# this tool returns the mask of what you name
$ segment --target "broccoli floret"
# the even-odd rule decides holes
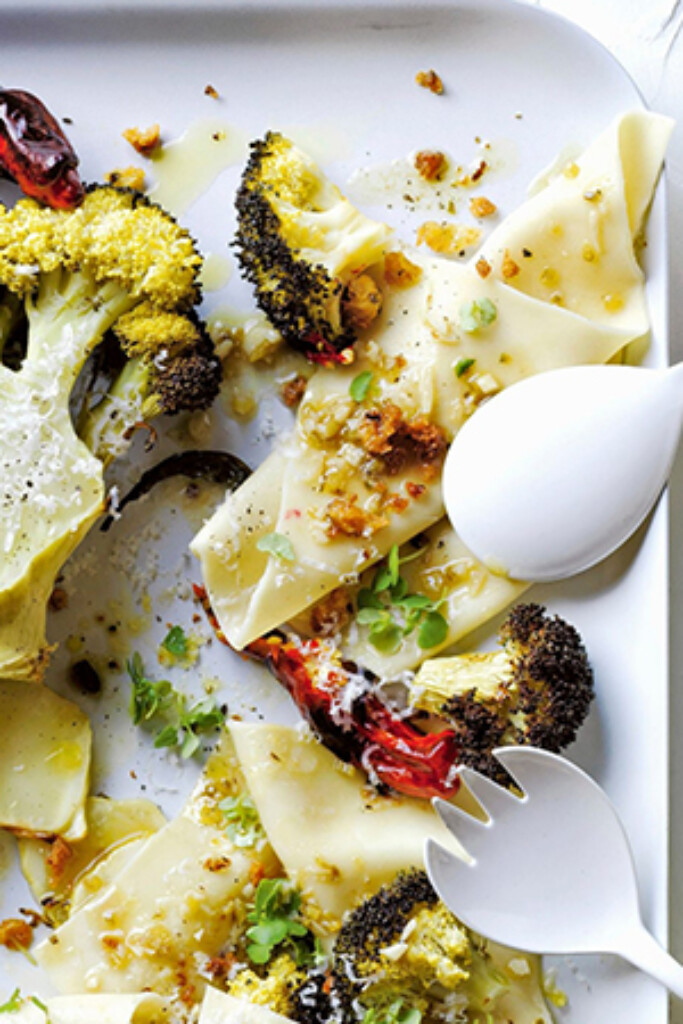
[[[139,195],[105,186],[90,188],[81,206],[74,211],[48,209],[27,198],[11,209],[0,207],[0,287],[23,301],[28,333],[26,351],[17,369],[0,364],[0,675],[9,678],[40,678],[47,656],[45,629],[46,605],[58,571],[103,509],[103,465],[125,445],[127,434],[136,421],[154,413],[207,405],[218,389],[218,365],[193,310],[199,298],[198,275],[202,260],[190,236],[168,214]],[[80,439],[72,426],[70,401],[76,380],[87,360],[114,326],[119,331],[125,364],[109,398],[86,412]],[[15,320],[15,299],[4,319],[10,325]]]
[[[424,663],[410,685],[410,702],[412,706],[446,718],[455,730],[461,743],[461,762],[504,783],[509,781],[509,777],[491,754],[493,748],[506,744],[529,745],[559,752],[573,741],[588,712],[593,696],[593,675],[581,637],[575,628],[558,616],[547,616],[545,609],[535,604],[524,604],[513,608],[500,630],[500,649],[490,653],[475,653],[429,660]]]
[[[436,1007],[459,989],[469,976],[471,949],[467,933],[437,897],[423,871],[414,870],[399,874],[392,884],[382,888],[353,911],[344,922],[334,947],[333,960],[334,991],[346,1023],[361,1020],[366,1012],[374,1011],[376,1015],[399,1003],[404,1010],[419,1010],[425,1021]]]
[[[253,143],[236,200],[238,227],[235,246],[245,277],[255,286],[257,303],[286,341],[316,361],[333,361],[356,340],[352,323],[367,323],[352,314],[358,300],[348,290],[349,283],[382,257],[391,229],[362,215],[323,174],[313,161],[280,134],[269,132],[264,139]],[[377,294],[373,292],[373,312],[382,305]],[[368,316],[367,302],[363,303],[363,315]],[[348,303],[347,317],[343,316],[345,299]]]
[[[231,995],[258,1005],[266,1006],[285,1017],[294,1017],[297,1005],[297,993],[306,980],[306,971],[298,966],[293,958],[287,954],[282,954],[272,961],[260,975],[251,969],[242,969],[230,984],[228,990]]]

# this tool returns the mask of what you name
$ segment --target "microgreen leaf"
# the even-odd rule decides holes
[[[368,588],[361,588],[358,593],[357,598],[357,605],[359,609],[368,608],[380,608],[384,607],[380,597],[372,590]]]
[[[310,946],[311,934],[298,917],[301,900],[300,895],[285,878],[260,880],[256,891],[253,908],[247,915],[247,920],[252,924],[245,934],[251,943],[247,946],[247,953],[252,962],[259,964],[267,964],[277,946],[285,942],[293,946],[295,953],[299,955],[299,944],[296,940],[306,939],[305,947]],[[312,951],[307,948],[307,956]]]
[[[428,649],[436,646],[444,642],[448,634],[448,622],[440,612],[431,609],[425,616],[419,627],[417,638],[418,644],[421,649]]]
[[[368,395],[373,381],[373,375],[371,371],[363,371],[352,380],[348,390],[352,399],[357,402],[363,402]]]
[[[244,794],[234,797],[226,798],[218,804],[225,817],[227,824],[226,833],[236,847],[253,847],[265,836],[256,807],[250,797]]]
[[[147,678],[141,656],[136,651],[127,662],[127,669],[131,679],[132,687],[128,710],[135,725],[150,719],[167,708],[172,700],[172,684],[166,680],[154,681]]]
[[[31,995],[29,998],[46,1016],[50,1014],[47,1006],[35,995]]]
[[[167,652],[176,657],[181,658],[186,656],[188,652],[188,640],[181,626],[173,626],[162,641],[161,645]]]
[[[289,538],[283,534],[274,532],[263,535],[256,543],[257,550],[265,552],[283,561],[294,561],[296,556],[291,542]]]
[[[447,635],[449,625],[438,611],[441,601],[419,593],[409,593],[407,580],[400,573],[400,566],[422,555],[421,548],[401,558],[398,546],[394,544],[383,562],[377,568],[370,587],[361,589],[358,596],[356,620],[359,625],[368,627],[368,639],[380,652],[390,654],[397,650],[402,640],[419,628],[418,644],[423,649],[435,646],[443,641]]]
[[[497,319],[497,308],[490,298],[485,297],[479,300],[473,300],[462,305],[459,312],[460,328],[467,333],[474,333],[480,329],[491,325]]]
[[[402,631],[400,627],[392,622],[389,622],[377,628],[371,628],[369,634],[370,641],[374,647],[382,653],[389,654],[394,653],[400,645],[402,636]]]
[[[475,363],[475,358],[463,358],[456,363],[455,370],[456,377],[461,378]]]
[[[23,1002],[20,992],[20,988],[16,987],[13,992],[6,1002],[0,1005],[0,1013],[6,1013],[15,1012],[19,1010]]]
[[[156,748],[175,747],[178,743],[179,738],[177,727],[170,725],[160,730],[155,739],[154,745]]]
[[[147,678],[141,656],[135,652],[127,664],[132,684],[129,712],[136,726],[154,719],[166,720],[155,736],[154,747],[159,748],[179,748],[180,755],[187,760],[200,748],[199,736],[221,725],[225,719],[225,713],[207,697],[188,707],[186,696],[175,690],[168,680],[154,681]]]
[[[421,1024],[423,1014],[416,1008],[405,1008],[403,999],[397,999],[384,1008],[372,1007],[365,1012],[361,1024]]]

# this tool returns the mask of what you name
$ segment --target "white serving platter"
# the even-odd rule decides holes
[[[355,169],[396,159],[422,148],[444,149],[458,162],[469,163],[478,151],[475,138],[490,141],[497,165],[485,188],[504,214],[520,203],[532,178],[567,146],[577,151],[622,111],[642,103],[633,83],[603,48],[573,25],[540,10],[500,0],[473,0],[461,3],[251,3],[168,4],[6,3],[0,6],[0,64],[3,85],[29,89],[73,122],[68,129],[88,181],[136,160],[120,131],[159,121],[165,139],[177,138],[198,121],[222,122],[234,142],[235,160],[183,217],[206,253],[227,255],[234,224],[232,201],[245,141],[272,127],[294,135],[343,188]],[[193,628],[189,584],[200,578],[186,545],[212,504],[190,502],[179,482],[163,485],[149,500],[132,507],[107,535],[95,530],[65,572],[70,607],[49,617],[50,640],[63,641],[47,681],[87,709],[95,728],[94,790],[114,796],[150,795],[169,814],[176,811],[199,769],[159,751],[130,723],[124,657],[138,649],[153,670],[156,648],[170,623]],[[598,568],[568,583],[535,589],[531,596],[576,624],[585,638],[596,672],[598,700],[571,755],[597,778],[617,805],[633,845],[647,924],[662,942],[667,934],[668,718],[668,512],[665,499],[650,522],[626,548]],[[570,1002],[556,1016],[567,1024],[603,1024],[607,1019],[635,1024],[665,1024],[667,996],[659,986],[612,958],[579,958],[555,965]],[[215,643],[203,647],[198,668],[173,680],[198,697],[205,677],[216,678],[233,714],[291,717],[286,699],[273,681]],[[218,403],[204,444],[234,451],[255,466],[288,420],[277,398],[267,393],[252,421],[233,421]],[[645,363],[661,367],[667,362],[667,262],[664,196],[661,187],[650,218],[645,258],[654,335]],[[9,916],[33,902],[15,866],[12,844],[1,844],[0,915]],[[46,980],[20,955],[1,951],[0,991],[50,992]],[[407,238],[430,210],[407,211],[400,198],[389,196],[366,209],[390,222]],[[189,439],[176,423],[152,456],[135,447],[134,458],[116,471],[123,487],[142,469]],[[68,682],[68,665],[87,654],[102,673],[103,691],[97,698],[80,695]],[[207,294],[206,309],[250,308],[249,292],[235,273],[220,291]],[[414,85],[415,73],[431,67],[443,77],[447,92],[440,98]],[[490,645],[497,622],[474,639]],[[218,101],[203,94],[207,83],[219,91]],[[15,191],[2,185],[0,199],[11,200]]]

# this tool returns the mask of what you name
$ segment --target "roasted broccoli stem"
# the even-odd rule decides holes
[[[349,286],[365,269],[381,259],[391,229],[364,216],[349,203],[310,158],[279,133],[269,132],[264,139],[254,142],[236,198],[238,225],[235,247],[244,276],[254,285],[257,303],[289,345],[304,352],[312,360],[322,362],[344,361],[341,355],[356,340],[354,325],[369,323],[381,306],[381,296],[371,288],[371,301],[363,288],[360,299]],[[359,303],[363,305],[362,316],[357,315]]]
[[[460,761],[504,783],[510,779],[490,752],[496,747],[509,744],[537,746],[558,753],[572,742],[586,717],[593,697],[593,674],[582,639],[576,629],[557,615],[551,616],[538,604],[522,604],[513,609],[499,631],[500,650],[488,653],[476,653],[427,660],[410,683],[410,705],[444,718],[455,731],[460,742]]]
[[[205,406],[218,391],[219,367],[193,309],[201,296],[197,280],[202,260],[189,234],[165,211],[138,194],[105,186],[94,186],[76,210],[50,209],[29,198],[19,201],[11,210],[0,206],[0,285],[7,297],[3,319],[10,333],[17,318],[16,299],[22,299],[28,335],[25,353],[17,367],[0,366],[0,476],[3,482],[0,517],[0,675],[9,678],[40,678],[46,662],[45,622],[46,606],[57,572],[103,509],[103,465],[124,447],[136,422],[158,412]],[[83,367],[112,328],[119,334],[125,360],[121,374],[97,410],[85,409],[81,440],[72,427],[72,393]]]

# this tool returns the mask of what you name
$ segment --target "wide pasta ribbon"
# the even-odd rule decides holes
[[[354,583],[362,571],[417,534],[435,526],[439,553],[435,560],[433,537],[425,556],[438,577],[439,595],[447,597],[449,622],[474,628],[520,593],[523,586],[493,577],[474,562],[451,531],[436,523],[444,515],[438,478],[411,464],[370,480],[364,450],[364,422],[391,407],[408,423],[429,422],[450,441],[480,398],[532,374],[565,366],[604,362],[649,331],[643,277],[634,254],[634,241],[657,180],[671,127],[670,120],[640,110],[620,117],[587,151],[501,224],[477,256],[465,264],[410,255],[422,273],[412,289],[388,289],[382,317],[358,349],[358,360],[352,367],[315,373],[300,407],[295,429],[240,489],[230,495],[193,541],[213,608],[229,643],[238,648],[297,615],[342,583]],[[388,670],[387,660],[361,643],[364,660],[383,675]],[[365,372],[372,381],[369,396],[354,400],[351,382]],[[413,643],[390,666],[407,668],[420,657]],[[476,367],[477,393],[468,374],[457,374],[464,362]],[[472,314],[487,311],[479,323]],[[457,638],[453,628],[444,643]]]

